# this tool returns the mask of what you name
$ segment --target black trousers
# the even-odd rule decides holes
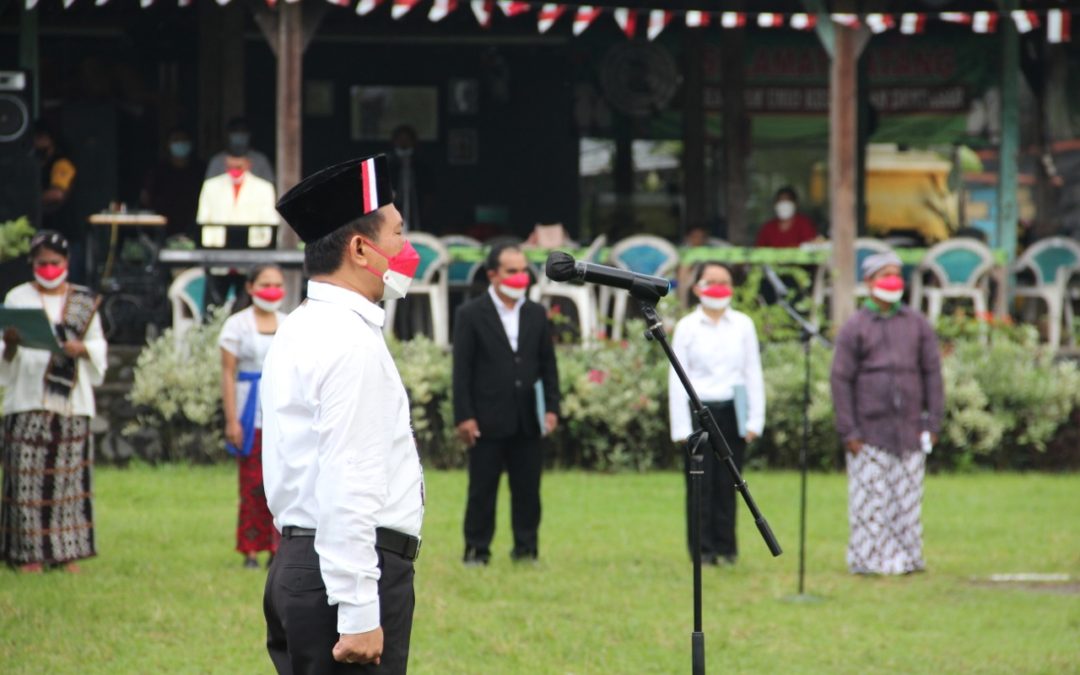
[[[475,550],[482,557],[489,557],[491,541],[494,535],[497,495],[500,478],[504,465],[508,474],[511,497],[511,515],[515,553],[538,555],[538,530],[541,516],[540,481],[542,466],[541,439],[519,435],[498,440],[479,437],[476,443],[469,451],[468,470],[469,474],[468,497],[464,526],[465,545]]]
[[[402,675],[406,673],[415,598],[413,585],[414,573],[413,562],[394,554],[377,549],[381,574],[378,584],[384,642],[380,665],[344,664],[333,660],[332,650],[339,637],[337,630],[337,605],[328,605],[313,537],[292,537],[282,539],[268,575],[264,596],[264,612],[267,624],[267,647],[272,661],[279,675],[369,674]]]
[[[704,473],[701,479],[701,548],[703,556],[715,555],[730,556],[737,555],[735,527],[736,519],[736,491],[733,480],[727,468],[716,456],[710,445],[704,448]],[[734,404],[726,403],[706,403],[731,449],[737,469],[742,470],[746,444],[743,438],[739,436]],[[690,527],[692,508],[689,475],[689,456],[684,454],[684,473],[687,485],[686,500],[688,544],[692,547],[692,535]],[[693,420],[695,431],[700,427],[695,416]]]

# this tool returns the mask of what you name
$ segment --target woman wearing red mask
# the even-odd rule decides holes
[[[238,459],[240,499],[236,549],[245,556],[245,567],[258,568],[257,553],[269,550],[272,559],[278,544],[278,535],[266,502],[262,479],[261,446],[261,413],[258,401],[258,390],[263,361],[278,327],[285,317],[279,310],[284,298],[284,278],[281,269],[270,264],[253,268],[244,287],[252,305],[229,316],[224,325],[219,340],[222,358],[222,394],[226,425],[225,429],[226,449]]]
[[[57,337],[56,350],[29,346],[14,326],[4,330],[2,358],[0,362],[0,386],[4,386],[3,499],[0,514],[0,557],[25,572],[40,572],[46,567],[62,567],[71,573],[79,570],[76,561],[96,555],[91,494],[92,455],[89,448],[89,420],[95,413],[93,387],[102,383],[107,365],[107,345],[97,313],[100,298],[90,290],[68,283],[69,242],[56,231],[42,230],[31,239],[30,257],[35,279],[11,289],[4,301],[4,307],[43,310]]]

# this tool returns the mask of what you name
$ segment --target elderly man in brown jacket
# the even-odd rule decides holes
[[[837,429],[847,451],[850,537],[847,552],[847,566],[855,574],[905,574],[923,570],[921,510],[925,458],[940,434],[944,398],[937,338],[926,318],[900,303],[904,288],[899,257],[892,253],[881,253],[865,259],[862,272],[872,295],[842,328],[837,338],[831,377]]]

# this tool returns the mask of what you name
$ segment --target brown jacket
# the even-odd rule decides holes
[[[887,316],[863,307],[844,324],[837,338],[831,373],[831,384],[838,432],[844,442],[857,439],[897,454],[919,448],[919,435],[924,429],[939,435],[944,409],[944,398],[938,342],[930,324],[922,315],[902,305],[894,315]]]

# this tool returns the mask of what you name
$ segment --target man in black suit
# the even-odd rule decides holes
[[[510,483],[514,545],[511,556],[517,562],[537,559],[540,513],[541,435],[556,430],[560,396],[553,338],[544,307],[524,298],[530,281],[526,259],[519,247],[505,244],[493,247],[485,263],[490,284],[488,292],[461,306],[456,313],[453,346],[453,397],[458,434],[469,448],[469,485],[464,527],[466,565],[486,565],[490,559],[490,544],[494,534],[497,491],[502,469],[505,464]],[[537,391],[542,390],[544,418],[541,430]]]

